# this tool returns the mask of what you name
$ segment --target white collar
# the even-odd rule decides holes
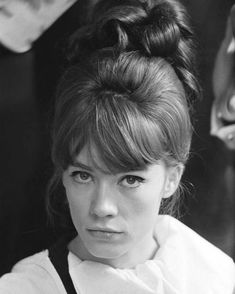
[[[235,266],[231,259],[221,251],[201,237],[181,222],[172,217],[165,215],[159,215],[155,230],[155,236],[158,241],[160,246],[153,260],[148,260],[143,264],[139,264],[133,269],[115,269],[107,265],[95,262],[87,261],[82,261],[70,252],[69,257],[69,268],[72,279],[79,293],[84,294],[100,293],[113,294],[118,293],[139,294],[157,293],[160,294],[196,294],[200,293],[227,294],[232,294],[232,288],[235,287]]]

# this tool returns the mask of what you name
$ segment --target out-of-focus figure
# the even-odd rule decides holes
[[[213,89],[215,98],[212,109],[211,116],[211,135],[215,136],[222,140],[226,145],[230,149],[235,150],[235,5],[233,5],[231,9],[229,17],[228,16],[226,31],[224,39],[222,42],[217,55],[213,75]]]
[[[235,158],[234,154],[235,148],[235,3],[231,8],[227,21],[226,29],[224,38],[221,43],[215,61],[213,72],[213,77],[212,82],[214,95],[215,99],[212,105],[211,118],[211,128],[210,133],[222,141],[225,145],[224,153],[221,156],[226,164],[220,172],[223,183],[225,187],[224,200],[225,198],[231,208],[230,213],[226,212],[228,216],[226,224],[226,238],[223,240],[230,240],[231,245],[230,254],[234,256],[235,253],[234,248],[234,225],[234,218],[231,213],[234,209],[235,189]],[[221,183],[218,182],[215,186],[219,192],[221,189]],[[221,215],[225,215],[225,212],[221,211]]]

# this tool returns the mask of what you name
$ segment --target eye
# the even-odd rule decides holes
[[[92,181],[92,177],[88,172],[82,171],[73,171],[71,174],[71,176],[75,182],[79,183],[84,184],[90,183]]]
[[[121,185],[125,187],[131,188],[135,188],[140,186],[140,184],[144,182],[144,179],[138,176],[130,175],[126,175],[128,176],[123,177],[121,181]]]

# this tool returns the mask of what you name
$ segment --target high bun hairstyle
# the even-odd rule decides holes
[[[142,55],[150,58],[155,57],[162,57],[173,67],[176,73],[183,84],[187,97],[190,101],[190,105],[199,94],[199,86],[195,76],[195,59],[193,33],[189,21],[189,17],[181,3],[175,0],[101,0],[94,8],[87,26],[84,27],[73,34],[70,40],[70,51],[68,54],[68,60],[72,63],[102,48],[112,48],[118,52],[129,51],[137,51]]]
[[[189,154],[192,132],[192,126],[190,116],[191,102],[197,98],[199,91],[198,85],[193,72],[193,43],[192,34],[184,7],[178,1],[170,0],[102,0],[94,7],[90,22],[71,36],[68,52],[68,67],[61,79],[58,86],[53,135],[52,159],[55,166],[55,172],[50,184],[50,188],[60,185],[63,171],[70,165],[74,163],[75,159],[84,146],[87,146],[92,159],[92,150],[91,145],[96,147],[104,164],[107,168],[107,172],[114,173],[143,168],[148,164],[155,163],[161,158],[168,166],[186,165]],[[178,197],[174,195],[168,203],[163,203],[164,213],[173,214]],[[49,201],[49,209],[55,207],[53,202],[58,202],[62,199],[53,193]]]

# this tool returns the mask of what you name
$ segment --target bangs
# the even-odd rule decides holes
[[[85,146],[88,148],[90,158],[95,167],[107,173],[113,173],[126,172],[132,170],[145,169],[147,164],[156,163],[158,160],[167,158],[166,145],[166,134],[163,134],[160,127],[153,123],[150,118],[145,116],[144,110],[135,102],[121,94],[107,93],[100,94],[101,98],[96,100],[88,116],[83,117],[70,133],[71,135],[69,150],[71,165],[75,162],[78,155]],[[94,150],[97,152],[102,163],[102,168],[96,160],[94,154]]]

